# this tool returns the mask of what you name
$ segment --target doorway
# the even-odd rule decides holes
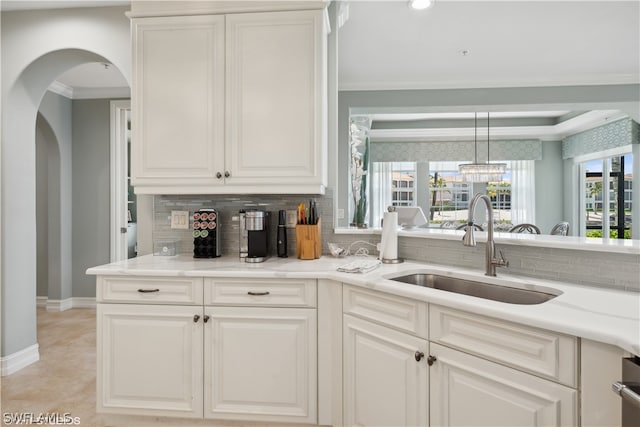
[[[111,139],[110,143],[111,219],[111,246],[110,261],[113,262],[136,257],[138,252],[137,247],[137,198],[131,183],[131,163],[130,159],[131,147],[131,100],[118,100],[110,102]]]

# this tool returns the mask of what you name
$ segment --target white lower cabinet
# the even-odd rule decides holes
[[[191,305],[183,304],[185,292],[175,292],[174,285],[178,278],[153,280],[148,278],[100,276],[97,282],[97,413],[195,418],[225,419],[281,423],[316,424],[318,419],[317,316],[315,305],[316,280],[258,280],[252,288],[250,279],[207,280],[205,293],[202,278],[187,279],[194,290]],[[243,292],[234,298],[234,306],[204,305],[203,294],[216,296],[212,288],[234,284]],[[283,302],[297,305],[293,307],[276,306]],[[287,299],[283,295],[299,296],[302,289],[304,296]],[[211,304],[217,304],[220,299],[210,298]]]
[[[219,307],[208,307],[204,309],[209,323],[205,328],[205,386],[204,390],[205,404],[205,418],[254,420],[261,421],[315,423],[317,419],[317,363],[316,310],[308,308]]]
[[[430,342],[430,351],[437,359],[430,369],[430,426],[537,426],[577,426],[577,391],[568,387],[455,350]]]
[[[97,411],[103,413],[117,413],[166,416],[202,417],[202,406],[203,322],[198,320],[202,317],[202,307],[129,304],[97,304]]]
[[[578,347],[576,338],[485,317],[399,297],[345,285],[343,291],[343,422],[345,426],[384,426],[388,427],[417,426],[445,427],[456,426],[509,426],[579,426],[577,378],[576,374]]]
[[[426,361],[428,346],[426,340],[348,315],[344,315],[343,351],[344,357],[343,363],[344,405],[344,426],[426,426],[428,422],[428,367]]]

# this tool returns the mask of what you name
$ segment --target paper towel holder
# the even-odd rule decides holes
[[[400,258],[390,259],[384,258],[380,259],[383,264],[396,264],[403,263],[405,259]],[[388,206],[387,210],[389,211],[387,212],[392,212],[396,211],[396,207],[394,206]]]

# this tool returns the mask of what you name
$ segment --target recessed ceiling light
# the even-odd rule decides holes
[[[433,0],[409,0],[409,4],[411,8],[417,10],[421,10],[429,8],[433,3]]]

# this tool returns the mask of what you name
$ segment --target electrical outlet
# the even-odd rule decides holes
[[[189,211],[171,211],[171,229],[189,229]]]
[[[345,215],[344,209],[337,209],[336,214],[337,219],[344,219],[344,215]]]

